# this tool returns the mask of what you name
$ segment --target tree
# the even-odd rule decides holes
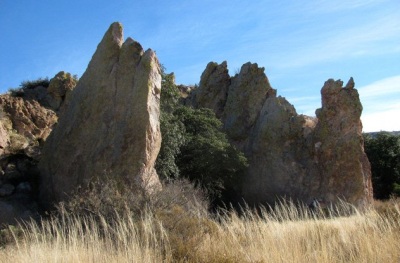
[[[160,177],[165,180],[178,178],[180,173],[179,169],[176,163],[176,157],[180,152],[181,146],[186,143],[185,132],[185,127],[174,114],[175,109],[178,107],[178,102],[180,97],[179,92],[175,84],[175,78],[173,73],[169,74],[165,74],[165,68],[161,65],[162,84],[160,106],[160,127],[162,135],[162,143],[155,167]]]
[[[392,195],[400,196],[400,136],[396,136],[386,132],[380,132],[375,136],[365,135],[365,151],[371,164],[372,179],[374,192],[374,197],[378,199],[388,199]]]
[[[162,179],[173,180],[179,178],[186,178],[205,189],[215,201],[222,201],[227,203],[233,201],[234,197],[238,192],[247,166],[247,161],[243,153],[238,150],[228,142],[226,135],[222,130],[222,124],[211,110],[207,109],[193,109],[179,104],[179,100],[180,96],[179,91],[174,82],[174,78],[173,74],[166,74],[163,69],[162,76],[161,107],[161,116],[160,120],[161,124],[162,142],[160,153],[157,159],[156,166],[157,171]]]
[[[182,106],[174,112],[179,119],[185,126],[186,138],[187,142],[181,146],[181,150],[176,160],[182,176],[201,186],[217,201],[230,202],[237,201],[235,197],[240,190],[240,186],[247,166],[247,160],[242,152],[238,150],[228,142],[226,134],[222,132],[222,123],[216,117],[213,111],[209,109],[194,109]]]

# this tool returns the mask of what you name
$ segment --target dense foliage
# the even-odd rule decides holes
[[[156,168],[161,178],[171,180],[179,178],[186,178],[205,189],[213,199],[225,202],[233,202],[239,190],[240,181],[243,177],[247,165],[247,161],[243,154],[230,144],[227,139],[225,134],[222,130],[222,124],[211,110],[207,109],[193,109],[179,104],[179,92],[174,83],[174,75],[163,73],[163,77],[161,99],[161,130],[163,138],[162,144],[159,156],[156,164]]]
[[[386,132],[381,132],[373,136],[369,135],[365,135],[365,151],[371,164],[372,178],[374,194],[374,197],[378,199],[389,199],[392,195],[396,196],[400,196],[400,137]]]

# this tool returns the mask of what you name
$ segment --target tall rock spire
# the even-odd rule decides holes
[[[147,191],[152,191],[157,188],[161,187],[154,165],[161,143],[161,137],[159,123],[159,104],[161,85],[161,77],[158,59],[152,50],[144,51],[139,43],[129,37],[123,44],[123,33],[121,24],[113,23],[105,34],[90,62],[86,70],[72,94],[68,106],[60,116],[59,122],[47,140],[39,166],[42,178],[41,197],[44,202],[49,204],[55,201],[64,200],[80,186],[85,187],[94,178],[100,179],[113,178],[128,183],[134,184]]]

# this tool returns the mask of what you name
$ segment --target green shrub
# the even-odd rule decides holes
[[[374,197],[378,199],[388,199],[393,195],[400,196],[399,186],[400,182],[400,137],[386,132],[380,132],[374,137],[365,134],[365,151],[371,164],[372,179],[373,185]]]
[[[23,97],[26,89],[33,89],[39,86],[45,87],[46,88],[49,86],[50,82],[50,81],[47,76],[46,78],[39,78],[35,80],[30,80],[22,81],[19,87],[17,88],[10,88],[8,91],[9,94],[14,97]]]
[[[23,89],[31,89],[35,88],[39,86],[42,86],[47,88],[49,86],[50,82],[48,78],[49,77],[44,77],[46,78],[39,78],[35,80],[29,80],[21,82],[20,87]]]
[[[197,185],[202,187],[215,201],[214,204],[228,203],[236,201],[240,189],[239,188],[247,166],[247,161],[243,153],[238,150],[229,143],[225,134],[222,130],[222,123],[215,115],[213,111],[208,109],[193,109],[179,104],[179,91],[174,82],[174,78],[173,74],[166,74],[163,70],[162,74],[161,105],[161,123],[162,143],[159,155],[156,162],[156,169],[158,173],[163,180],[173,180],[179,178],[186,178]]]
[[[238,150],[228,142],[226,134],[222,132],[222,124],[211,110],[207,109],[194,109],[183,106],[177,109],[175,113],[180,121],[184,124],[186,133],[186,143],[182,145],[181,150],[177,157],[177,164],[180,170],[182,177],[188,178],[205,189],[215,201],[215,204],[227,203],[237,201],[235,197],[238,193],[247,165],[247,161],[243,153]]]

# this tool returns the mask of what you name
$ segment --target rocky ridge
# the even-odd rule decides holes
[[[344,88],[341,81],[328,80],[321,89],[322,101],[322,108],[316,111],[316,118],[297,114],[295,108],[284,98],[276,95],[276,90],[272,88],[263,68],[259,68],[257,64],[245,63],[239,73],[232,77],[229,76],[226,62],[219,64],[210,61],[202,75],[199,87],[191,94],[186,103],[198,108],[204,107],[212,109],[221,118],[231,143],[244,152],[249,161],[248,173],[242,188],[242,196],[249,204],[272,203],[284,197],[310,204],[314,197],[327,203],[336,203],[339,198],[361,207],[368,205],[372,200],[372,189],[370,167],[363,148],[362,125],[360,119],[362,107],[352,78]]]

